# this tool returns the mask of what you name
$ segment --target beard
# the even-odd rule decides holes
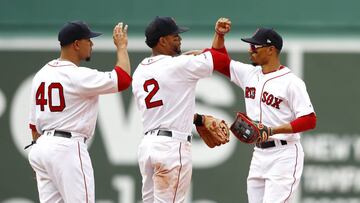
[[[181,48],[179,47],[174,47],[173,51],[178,55],[182,54],[181,53]]]
[[[179,44],[173,44],[171,50],[172,48],[172,50],[176,55],[180,55],[181,53],[181,45]]]
[[[87,57],[86,56],[85,61],[89,62],[91,59],[90,55],[89,57]]]
[[[250,63],[254,66],[257,66],[260,65],[254,62]]]

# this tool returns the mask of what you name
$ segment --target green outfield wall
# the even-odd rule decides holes
[[[351,42],[346,41],[329,46],[329,41],[315,42],[307,40],[299,41],[289,39],[284,49],[282,61],[304,80],[318,116],[318,124],[316,130],[302,134],[302,142],[305,152],[305,166],[300,188],[292,202],[297,203],[360,203],[360,122],[358,105],[360,101],[359,89],[360,57],[359,41]],[[0,77],[0,127],[1,131],[0,154],[2,162],[0,166],[0,203],[38,203],[36,185],[30,166],[27,161],[27,152],[22,148],[30,142],[30,131],[27,124],[31,80],[34,73],[50,59],[59,57],[56,47],[37,50],[8,48],[0,48],[0,62],[2,73]],[[136,109],[130,89],[120,94],[101,96],[98,122],[94,139],[90,141],[89,148],[95,172],[96,186],[96,203],[136,203],[141,201],[141,179],[136,160],[137,146],[143,135],[140,114]],[[229,144],[210,150],[196,135],[192,146],[194,167],[192,184],[186,203],[247,203],[246,190],[246,179],[252,151],[252,146],[240,143],[233,137]],[[215,73],[212,77],[199,82],[197,89],[196,110],[202,113],[209,113],[225,119],[229,123],[233,121],[235,111],[244,111],[243,93],[239,88],[220,75]],[[104,42],[95,40],[95,45],[92,61],[83,65],[103,70],[111,70],[115,60],[112,45],[96,49]],[[236,40],[227,40],[232,58],[248,62],[245,43],[238,45]],[[132,45],[129,50],[134,70],[142,58],[149,55],[150,51],[145,46],[140,50]],[[195,41],[201,44],[201,40],[184,37],[184,41]],[[212,39],[207,39],[203,44],[209,44]],[[193,46],[183,44],[186,50]]]
[[[210,0],[183,0],[179,1],[169,0],[133,0],[129,1],[117,0],[98,1],[92,0],[79,0],[75,1],[69,0],[56,1],[52,0],[33,0],[29,1],[19,0],[0,0],[0,26],[1,34],[20,34],[26,33],[39,34],[55,31],[67,21],[77,19],[85,20],[94,27],[98,29],[111,29],[114,24],[119,21],[125,21],[130,25],[133,33],[143,33],[144,27],[154,16],[173,16],[181,24],[187,25],[196,33],[205,33],[212,29],[215,21],[222,16],[229,17],[233,23],[233,31],[240,32],[253,32],[259,26],[267,26],[274,27],[282,31],[297,35],[310,34],[330,35],[345,34],[360,34],[360,2],[356,0],[304,0],[300,1],[282,0],[271,1],[267,0],[253,0],[249,1],[237,0],[224,0],[220,1]]]

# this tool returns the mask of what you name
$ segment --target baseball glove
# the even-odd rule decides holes
[[[233,134],[242,142],[250,144],[258,143],[266,141],[272,134],[272,132],[271,128],[264,125],[263,124],[256,121],[251,120],[247,115],[241,112],[238,112],[235,120],[233,124],[231,125],[230,129]]]
[[[227,125],[224,120],[221,120],[209,115],[205,115],[195,114],[194,121],[195,126],[198,133],[203,140],[210,148],[214,148],[215,146],[219,146],[228,142],[229,142],[229,129]]]

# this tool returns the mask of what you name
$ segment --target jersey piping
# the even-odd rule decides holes
[[[179,159],[180,165],[177,181],[176,188],[173,200],[173,203],[176,202],[177,191],[179,186],[180,178],[181,171],[182,167],[181,150],[182,144],[180,141],[179,150]]]
[[[294,183],[295,185],[296,179],[295,175],[297,171],[298,170],[296,170],[298,162],[298,156],[299,150],[298,152],[298,147],[295,143],[296,151],[296,157],[294,169],[293,175],[294,181],[291,186],[290,192],[288,196],[285,200],[284,203],[286,203],[286,202],[290,197],[293,191]]]
[[[88,203],[88,191],[87,186],[86,179],[83,167],[82,159],[81,157],[80,146],[79,142],[77,142],[78,154],[80,163],[81,171],[83,176],[84,182],[84,186],[85,192],[86,198],[85,196],[86,203]]]
[[[290,73],[292,72],[290,71],[288,72],[287,72],[281,75],[276,76],[272,78],[270,78],[264,82],[261,92],[259,100],[260,116],[259,122],[262,123],[262,106],[261,102],[264,88],[267,82],[274,79],[281,77]]]

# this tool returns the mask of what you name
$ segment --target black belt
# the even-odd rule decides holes
[[[72,136],[73,135],[69,132],[55,130],[53,136],[68,138],[71,138]],[[86,142],[87,138],[84,137],[84,143]]]
[[[55,136],[67,138],[71,138],[72,136],[72,134],[68,132],[60,131],[55,130],[54,135]]]
[[[172,131],[162,130],[158,130],[158,131],[157,135],[159,136],[163,136],[172,137]],[[187,136],[187,141],[190,142],[191,142],[191,136],[189,136],[191,135]],[[146,135],[151,132],[155,130],[151,130],[145,133],[145,135]]]
[[[72,136],[72,134],[68,132],[55,130],[53,136],[68,138],[71,138]],[[34,144],[36,144],[36,141],[32,141],[31,144],[28,145],[23,148],[26,149]],[[84,137],[84,143],[86,142],[87,138]],[[47,135],[51,135],[51,132],[49,131],[45,133],[50,133]]]
[[[256,147],[264,149],[265,148],[275,147],[276,146],[275,141],[266,141],[268,142],[256,143]],[[280,140],[282,146],[283,145],[287,145],[287,141],[285,140]]]

